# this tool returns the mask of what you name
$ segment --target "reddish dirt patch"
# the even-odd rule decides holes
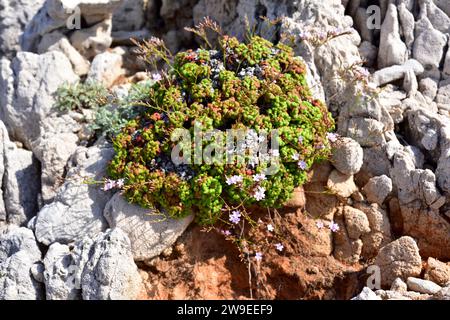
[[[251,269],[251,278],[252,298],[257,299],[347,299],[358,293],[358,274],[362,267],[358,265],[351,266],[340,263],[331,255],[332,247],[332,239],[329,233],[320,233],[315,226],[315,221],[300,210],[287,210],[270,219],[281,230],[285,250],[281,253],[274,250],[266,250],[262,263],[254,265]],[[240,261],[238,248],[216,231],[204,232],[199,226],[191,226],[178,241],[172,254],[167,257],[161,256],[153,260],[151,266],[140,266],[150,276],[146,282],[147,299],[251,299],[249,273],[245,261]],[[267,241],[270,236],[262,226],[252,236],[253,241]],[[269,220],[268,214],[258,213],[265,225]]]

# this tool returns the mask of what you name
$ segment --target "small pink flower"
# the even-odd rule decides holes
[[[301,170],[305,170],[307,167],[307,165],[305,161],[301,160],[298,162],[298,165]]]
[[[336,223],[332,221],[331,223],[330,221],[329,228],[332,232],[338,232],[340,229],[339,225]]]
[[[361,76],[365,78],[368,78],[370,75],[370,73],[366,68],[362,67],[357,67],[356,70],[357,73]]]
[[[327,139],[331,142],[336,142],[338,137],[337,134],[333,133],[327,133]]]
[[[328,35],[327,32],[323,31],[319,31],[317,34],[318,38],[321,40],[326,40]]]
[[[106,191],[108,191],[116,187],[115,181],[108,179],[107,179],[104,184],[103,190]]]
[[[303,40],[307,40],[311,38],[311,33],[308,31],[300,31],[299,33],[299,37]]]
[[[266,192],[265,188],[264,188],[260,186],[258,186],[253,196],[255,200],[260,201],[264,199],[265,197],[265,190]]]
[[[265,180],[266,180],[266,176],[263,174],[256,174],[253,176],[253,180],[256,182],[259,182]]]
[[[152,79],[157,82],[162,80],[162,78],[161,74],[157,73],[153,73],[152,75]]]
[[[277,243],[276,245],[275,243],[276,250],[280,251],[281,253],[284,249],[284,247],[281,243]]]
[[[320,229],[324,228],[324,223],[321,221],[317,221],[316,224],[317,228]]]
[[[226,179],[226,183],[229,185],[233,185],[239,183],[241,183],[243,181],[243,177],[238,175],[233,175],[235,176],[227,177]]]
[[[230,236],[231,234],[232,233],[228,230],[221,230],[221,233],[226,236]]]
[[[233,211],[229,218],[229,221],[233,223],[234,224],[238,224],[240,221],[241,217],[241,213],[237,210],[236,210],[234,211]]]
[[[255,258],[257,261],[261,261],[263,256],[264,255],[260,252],[256,252],[255,257]]]
[[[120,179],[116,181],[116,187],[120,189],[123,188],[124,184],[124,179]]]

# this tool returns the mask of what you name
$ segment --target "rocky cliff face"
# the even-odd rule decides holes
[[[205,15],[218,22],[226,33],[243,38],[247,22],[268,37],[261,15],[272,19],[283,17],[272,31],[274,40],[286,37],[295,42],[297,52],[308,65],[308,82],[314,93],[325,100],[337,122],[338,139],[330,161],[314,167],[303,190],[297,190],[294,208],[281,213],[286,235],[290,240],[286,256],[274,255],[253,281],[263,281],[267,289],[254,292],[256,298],[305,298],[406,299],[449,299],[450,259],[450,5],[447,1],[417,0],[375,1],[353,0],[282,0],[174,0],[82,1],[43,0],[35,2],[0,0],[0,181],[0,299],[238,298],[249,297],[250,289],[246,271],[221,236],[214,234],[206,247],[202,245],[203,234],[197,226],[188,227],[191,218],[181,221],[165,220],[156,227],[148,221],[142,209],[127,204],[120,195],[85,182],[90,179],[101,180],[113,152],[108,142],[90,140],[85,119],[91,115],[72,112],[62,115],[54,111],[55,93],[60,85],[93,78],[118,93],[128,90],[130,84],[147,78],[146,67],[130,38],[143,39],[155,36],[162,38],[173,52],[198,46],[199,40],[183,28],[200,22]],[[360,289],[369,284],[355,276],[374,266],[380,271],[380,290]],[[338,233],[326,228],[332,223],[338,226]],[[218,283],[225,283],[223,291],[217,292]],[[214,272],[216,279],[204,278]]]

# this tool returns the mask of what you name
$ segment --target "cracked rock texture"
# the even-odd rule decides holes
[[[190,257],[184,257],[177,243],[183,236],[196,234],[195,227],[189,227],[193,216],[177,221],[162,217],[159,213],[128,204],[119,193],[105,192],[93,180],[102,181],[113,150],[109,144],[86,136],[88,114],[54,112],[55,92],[63,83],[74,83],[89,78],[101,81],[114,92],[126,92],[130,83],[147,78],[147,69],[130,38],[161,37],[173,52],[200,45],[199,39],[183,29],[199,23],[206,14],[219,22],[225,33],[243,38],[247,16],[256,29],[264,33],[262,15],[272,19],[283,16],[275,32],[275,40],[285,33],[296,43],[295,51],[307,65],[307,81],[314,95],[324,100],[336,120],[339,139],[334,144],[331,160],[314,166],[304,190],[298,190],[298,211],[304,209],[311,215],[302,219],[302,227],[290,228],[298,240],[306,233],[314,238],[295,248],[307,257],[313,240],[327,261],[324,272],[329,280],[331,270],[365,269],[372,261],[382,269],[382,288],[357,290],[365,285],[349,276],[344,287],[337,275],[332,289],[314,288],[313,298],[336,298],[343,291],[359,300],[402,299],[411,300],[450,299],[448,264],[450,257],[450,2],[445,0],[413,0],[379,1],[382,21],[380,31],[367,28],[367,8],[374,1],[342,0],[230,0],[75,0],[0,1],[0,299],[133,299],[141,297],[142,283],[135,261],[144,262],[159,272],[155,274],[143,272],[148,292],[157,297],[192,297],[182,292],[198,291],[197,297],[209,297],[219,287],[229,287],[227,283],[213,286],[207,281],[164,270],[168,264],[187,270],[183,262],[192,261],[193,275],[202,275],[201,269],[224,275],[230,266],[223,261],[221,250],[206,261],[198,262],[205,255],[189,247]],[[289,286],[289,291],[301,293],[323,273],[312,268],[301,276],[275,255],[274,262],[291,283],[302,283],[302,288]],[[318,46],[301,37],[305,30],[318,32],[342,30],[346,32]],[[366,68],[368,87],[343,75],[354,64]],[[70,17],[78,5],[81,16],[81,29],[70,28]],[[236,299],[249,293],[238,294],[231,289],[219,297]],[[281,290],[273,289],[272,297],[294,297]],[[328,227],[333,222],[339,226],[339,232],[331,232]],[[316,222],[323,222],[324,228],[318,228]]]
[[[121,228],[128,236],[131,242],[133,256],[135,260],[140,261],[148,260],[160,254],[166,249],[170,247],[185,230],[193,220],[193,215],[179,220],[175,220],[168,217],[156,210],[146,209],[130,204],[118,192],[107,204],[104,211],[104,215],[108,223],[111,228]]]

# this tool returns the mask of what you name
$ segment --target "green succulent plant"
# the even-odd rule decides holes
[[[194,212],[198,223],[202,225],[211,225],[220,220],[225,203],[228,207],[239,206],[281,207],[292,195],[294,188],[303,184],[307,178],[307,171],[315,162],[328,157],[330,150],[327,134],[334,129],[334,122],[324,103],[313,97],[306,81],[306,67],[300,58],[295,56],[291,47],[280,43],[275,44],[257,36],[251,36],[247,42],[240,42],[234,37],[220,36],[218,50],[197,49],[179,53],[174,57],[168,73],[159,81],[139,92],[138,98],[130,96],[130,106],[134,101],[142,107],[139,111],[124,118],[130,119],[112,139],[116,153],[108,168],[109,178],[124,181],[124,194],[128,201],[146,208],[158,207],[174,218],[184,217]],[[188,130],[191,139],[186,143],[188,148],[205,150],[213,143],[219,144],[221,135],[232,129],[250,130],[259,133],[276,129],[278,133],[279,157],[274,174],[265,174],[268,162],[250,163],[251,155],[245,154],[240,155],[247,161],[230,163],[220,161],[176,164],[171,160],[171,153],[176,145],[171,136],[178,129]],[[198,124],[204,129],[215,129],[220,134],[213,139],[204,139],[196,142],[195,129]]]
[[[63,112],[74,110],[80,111],[83,109],[96,109],[108,103],[109,92],[102,84],[94,81],[88,81],[84,83],[79,82],[72,84],[65,83],[56,90],[56,101],[54,106],[58,111]]]

